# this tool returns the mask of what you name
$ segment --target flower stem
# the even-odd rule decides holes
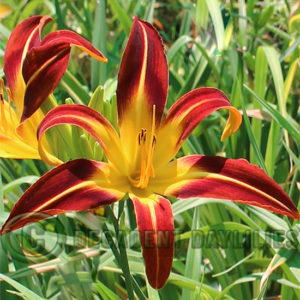
[[[111,208],[108,206],[108,211],[109,217],[114,227],[118,244],[118,247],[113,240],[111,235],[108,230],[106,224],[103,225],[103,229],[105,233],[106,238],[117,261],[123,272],[129,300],[134,300],[134,291],[139,299],[147,299],[143,292],[140,289],[138,285],[133,277],[130,272],[126,248],[125,236],[124,231],[119,229],[119,221],[122,214],[124,210],[124,200],[119,202],[118,220],[115,216]]]

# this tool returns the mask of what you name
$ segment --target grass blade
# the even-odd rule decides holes
[[[223,21],[219,4],[217,0],[206,0],[206,3],[213,23],[217,41],[218,49],[220,51],[224,50],[225,44],[225,33]]]
[[[254,93],[248,86],[244,84],[244,86],[249,93],[253,95],[258,102],[269,112],[276,121],[281,126],[289,132],[296,140],[300,140],[300,130],[296,127],[295,127],[291,124],[275,109],[269,104]]]

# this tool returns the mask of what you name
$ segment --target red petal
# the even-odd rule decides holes
[[[292,218],[300,219],[300,215],[294,203],[278,184],[273,180],[261,169],[256,166],[252,165],[243,159],[230,159],[219,157],[212,157],[196,155],[179,158],[171,163],[157,174],[154,185],[156,185],[157,192],[170,196],[181,198],[201,197],[231,200],[250,205],[258,206],[280,214],[286,215]]]
[[[22,112],[22,121],[30,117],[47,97],[54,89],[63,75],[67,67],[70,49],[70,45],[74,45],[100,61],[106,62],[107,60],[100,51],[97,50],[92,44],[76,33],[66,30],[58,31],[48,34],[41,43],[40,38],[42,29],[52,19],[47,16],[35,16],[25,20],[16,27],[11,35],[6,48],[4,60],[4,71],[6,75],[7,85],[12,91],[13,98],[19,112]],[[25,58],[24,73],[24,80],[22,77],[22,65]],[[23,112],[23,101],[25,106]],[[26,89],[24,83],[25,79]],[[47,65],[51,62],[51,65]]]
[[[161,38],[158,33],[152,25],[146,22],[139,20],[135,17],[130,33],[127,45],[123,54],[118,77],[117,97],[118,103],[118,112],[119,120],[122,124],[122,119],[125,112],[133,106],[140,107],[142,102],[147,104],[151,111],[154,104],[156,107],[156,121],[159,122],[164,111],[166,101],[168,85],[168,68]],[[139,114],[137,117],[140,118]]]
[[[43,160],[51,164],[55,164],[48,160],[48,154],[42,147],[41,139],[47,130],[57,125],[64,124],[70,124],[81,127],[94,137],[101,145],[105,153],[106,157],[110,162],[114,163],[117,168],[121,168],[121,172],[126,172],[126,162],[123,156],[118,135],[115,130],[107,120],[100,114],[94,110],[84,105],[60,105],[50,111],[45,117],[41,123],[38,130],[39,150],[41,156]]]
[[[87,53],[92,57],[98,60],[103,62],[107,62],[107,60],[102,53],[98,50],[88,41],[82,37],[78,34],[74,32],[66,30],[61,30],[50,33],[42,40],[41,45],[46,45],[50,46],[65,43],[69,45],[73,45],[77,47],[83,51]]]
[[[22,106],[22,103],[18,103],[18,101],[23,101],[23,99],[18,99],[19,80],[17,80],[17,76],[21,75],[22,63],[26,52],[34,46],[38,46],[40,43],[40,33],[42,29],[46,24],[52,20],[52,18],[45,16],[34,16],[24,20],[24,21],[16,26],[11,35],[7,43],[5,51],[4,60],[4,70],[6,78],[7,85],[10,89],[12,91],[13,99],[19,110]]]
[[[157,143],[154,158],[154,164],[157,165],[167,162],[174,157],[184,141],[191,133],[196,126],[206,117],[218,109],[227,109],[230,113],[229,117],[221,139],[222,140],[238,130],[242,120],[241,115],[230,103],[230,102],[224,93],[218,89],[205,87],[205,88],[196,89],[184,95],[176,102],[172,106],[169,110],[157,135]],[[165,151],[165,149],[169,149],[169,151]]]
[[[70,45],[74,45],[86,52],[96,59],[105,62],[108,60],[93,45],[76,33],[66,30],[62,30],[50,33],[43,39],[40,46],[32,48],[28,53],[24,62],[23,69],[23,76],[27,86],[24,101],[24,108],[21,121],[23,121],[28,118],[39,108],[42,103],[56,87],[67,69],[70,51]]]
[[[55,88],[64,74],[67,67],[70,53],[70,44],[62,43],[49,46],[34,47],[27,55],[23,65],[23,77],[26,83],[26,88],[23,112],[21,122],[23,122],[28,118],[39,108],[42,103]]]
[[[153,288],[158,289],[162,288],[165,284],[171,271],[173,259],[174,247],[174,227],[172,210],[170,202],[166,199],[160,196],[156,196],[152,195],[152,198],[139,198],[134,195],[130,196],[134,204],[137,224],[140,235],[141,242],[145,264],[147,277],[150,284]]]
[[[142,129],[148,134],[147,143],[152,143],[149,138],[152,131],[155,134],[156,129],[160,123],[165,106],[167,94],[168,82],[168,69],[161,39],[157,32],[152,25],[139,20],[135,17],[130,33],[128,42],[122,57],[121,65],[118,76],[117,96],[118,108],[118,119],[121,142],[124,147],[124,152],[131,165],[131,172],[135,172],[135,168],[139,163],[139,154],[138,136]]]
[[[232,131],[235,132],[239,127],[241,123],[241,115],[231,104],[229,100],[223,92],[219,90],[214,88],[205,87],[203,88],[196,89],[182,96],[179,100],[175,102],[169,110],[166,116],[165,121],[166,123],[175,121],[175,119],[180,119],[180,125],[182,126],[180,138],[179,143],[186,139],[190,134],[195,127],[206,117],[215,111],[222,108],[231,109],[234,113],[237,120],[234,127]]]
[[[63,164],[47,173],[28,189],[26,191],[13,208],[8,219],[1,229],[0,234],[6,233],[50,216],[70,211],[82,211],[102,205],[109,204],[122,198],[124,193],[110,188],[108,176],[108,164],[96,162],[83,159],[79,159]]]

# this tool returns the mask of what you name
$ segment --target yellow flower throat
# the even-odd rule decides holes
[[[142,128],[138,135],[138,147],[140,159],[140,167],[139,176],[134,178],[130,177],[130,181],[133,186],[139,188],[143,189],[147,187],[150,177],[155,178],[155,173],[152,160],[153,160],[154,151],[156,142],[155,131],[155,105],[153,105],[151,130],[150,134],[147,133],[147,129]]]

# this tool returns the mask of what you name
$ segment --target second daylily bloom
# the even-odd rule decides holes
[[[13,8],[7,4],[3,3],[0,3],[0,19],[4,18],[10,14],[13,10]]]
[[[106,62],[106,58],[86,40],[76,33],[66,30],[60,30],[47,34],[41,41],[41,35],[43,27],[52,20],[49,16],[35,16],[26,19],[15,28],[8,40],[4,58],[4,70],[6,78],[7,92],[7,101],[4,97],[5,91],[3,81],[1,81],[0,92],[0,157],[13,158],[31,158],[36,159],[40,158],[38,151],[38,145],[36,137],[37,128],[44,116],[44,114],[39,107],[53,91],[59,82],[67,68],[71,49],[71,45],[74,45],[87,53],[99,61]],[[12,109],[11,100],[14,104],[16,109]],[[20,126],[20,119],[22,123]]]
[[[242,159],[237,160],[199,155],[187,156],[172,160],[185,140],[202,119],[219,109],[229,110],[229,118],[222,136],[222,140],[236,131],[241,124],[241,115],[230,103],[224,93],[215,88],[201,88],[193,90],[180,98],[163,118],[166,101],[168,85],[168,68],[160,36],[151,25],[135,18],[126,48],[123,55],[119,73],[117,90],[119,134],[104,117],[89,107],[77,105],[62,105],[51,110],[40,125],[38,132],[40,154],[46,162],[56,164],[41,142],[48,128],[61,124],[72,124],[80,127],[92,135],[104,149],[107,162],[100,162],[82,159],[70,161],[55,168],[43,176],[24,193],[11,212],[10,216],[2,228],[2,233],[6,233],[43,218],[47,215],[54,215],[70,211],[81,211],[115,202],[128,195],[134,204],[136,219],[142,245],[147,277],[151,286],[157,289],[163,287],[171,271],[174,247],[174,228],[171,204],[165,197],[187,198],[192,197],[205,197],[236,201],[245,204],[259,206],[269,210],[295,218],[300,216],[293,202],[277,183],[267,176],[264,171]]]

